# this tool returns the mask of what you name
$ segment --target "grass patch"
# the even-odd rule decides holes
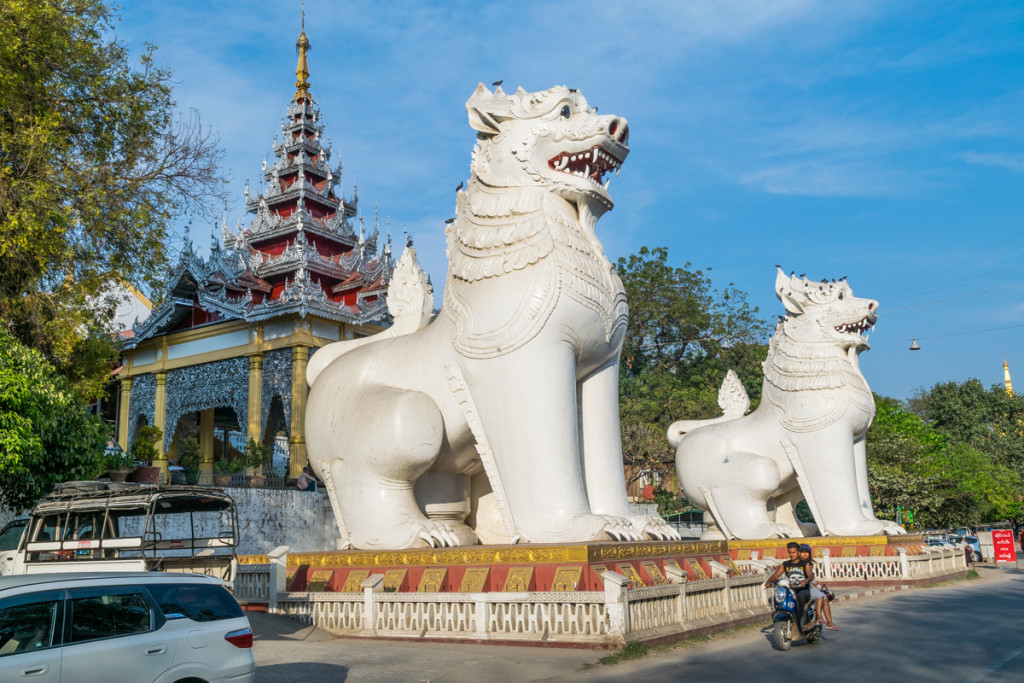
[[[649,648],[640,642],[634,642],[626,645],[623,649],[618,652],[600,659],[599,663],[606,665],[615,664],[619,662],[641,659],[647,656],[649,652]]]
[[[969,570],[966,576],[967,581],[968,580],[979,579],[980,577],[977,571],[973,569]]]
[[[679,640],[663,644],[648,646],[640,642],[634,642],[625,646],[622,650],[602,658],[597,662],[601,665],[613,665],[622,662],[642,659],[650,655],[670,652],[682,648],[693,647],[718,640],[733,637],[741,633],[754,629],[762,630],[765,626],[760,623],[753,623],[729,627],[713,633],[698,634],[684,637]],[[594,665],[583,665],[582,670],[590,669]]]

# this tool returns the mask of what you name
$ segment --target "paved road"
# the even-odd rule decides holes
[[[1024,680],[1024,573],[982,568],[983,579],[965,584],[889,594],[847,603],[834,611],[840,633],[828,632],[816,646],[797,642],[788,653],[772,650],[769,631],[754,629],[699,645],[691,645],[636,661],[581,670],[584,665],[594,663],[607,652],[544,648],[339,639],[284,618],[252,613],[250,617],[256,636],[257,682],[318,683],[377,681],[487,682],[520,681],[676,681],[684,678],[729,680],[788,681],[794,677],[823,678],[834,681],[983,681],[987,683]]]
[[[735,637],[696,647],[682,648],[669,653],[565,677],[567,681],[599,681],[640,680],[648,682],[709,679],[775,681],[809,678],[833,681],[983,681],[987,683],[1024,680],[1024,573],[982,568],[985,580],[952,586],[902,592],[848,603],[833,613],[841,632],[828,632],[815,646],[798,641],[788,653],[772,649],[769,629],[753,630]]]

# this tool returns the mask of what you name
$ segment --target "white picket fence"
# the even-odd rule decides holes
[[[287,548],[277,548],[261,564],[240,564],[233,587],[238,601],[267,603],[271,612],[287,615],[337,635],[459,639],[611,645],[680,633],[699,627],[768,612],[769,592],[763,589],[764,573],[727,576],[685,583],[683,573],[666,566],[668,585],[630,588],[629,578],[615,572],[603,573],[605,591],[553,592],[417,593],[383,593],[383,575],[372,575],[361,584],[361,593],[325,592],[285,592]],[[956,550],[936,549],[919,556],[832,558],[826,554],[819,562],[824,581],[841,585],[844,580],[886,580],[940,577],[966,569],[964,555]],[[742,570],[770,570],[773,561],[737,561]]]

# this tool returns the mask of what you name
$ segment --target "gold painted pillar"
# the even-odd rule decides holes
[[[199,441],[201,454],[199,467],[200,473],[198,483],[206,485],[212,484],[212,470],[214,458],[214,409],[208,409],[200,412],[200,422]]]
[[[246,442],[252,438],[258,442],[262,440],[262,426],[261,422],[262,400],[262,378],[263,358],[262,354],[249,355],[248,415]]]
[[[160,476],[163,482],[169,481],[167,468],[168,464],[164,450],[166,431],[165,419],[166,395],[166,371],[155,372],[155,397],[153,426],[161,430],[162,436],[155,444],[158,455],[151,464],[161,469]]]
[[[309,348],[304,346],[294,346],[292,350],[293,359],[292,366],[292,385],[289,474],[289,478],[295,478],[301,475],[302,469],[307,463],[307,456],[305,440],[305,413],[308,390],[306,378],[306,369],[309,357]]]
[[[129,427],[130,411],[130,399],[133,382],[133,378],[127,377],[121,379],[120,392],[120,399],[118,415],[118,432],[117,437],[118,443],[123,451],[128,452],[128,442],[130,431]]]

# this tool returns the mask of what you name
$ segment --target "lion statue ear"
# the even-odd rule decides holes
[[[477,88],[466,104],[470,127],[479,132],[490,135],[496,135],[499,131],[498,120],[485,109],[485,105],[493,100],[493,96],[483,83],[479,83]]]
[[[781,268],[778,268],[775,288],[777,296],[784,306],[787,312],[794,315],[799,315],[805,311],[800,301],[802,297],[802,291],[798,291],[797,283],[792,278],[785,275]]]

